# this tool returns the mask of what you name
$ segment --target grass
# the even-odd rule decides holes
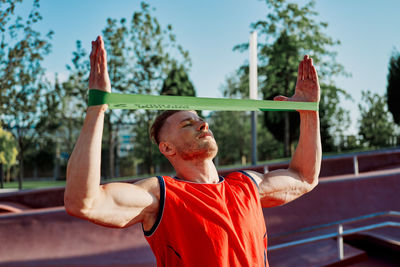
[[[36,180],[32,181],[30,180],[26,180],[28,181],[23,181],[23,189],[32,189],[45,188],[54,187],[65,186],[65,181],[61,181],[41,180]],[[17,181],[13,181],[8,183],[6,182],[3,183],[5,189],[17,189],[18,187],[18,183]]]
[[[66,183],[66,181],[60,180],[61,181],[47,180],[24,180],[22,184],[23,184],[23,189],[38,189],[45,188],[60,187],[64,187]],[[111,179],[103,180],[101,181],[107,183],[111,182],[115,182],[128,180],[132,180],[139,179],[145,177],[149,177],[152,175],[139,175],[141,176],[121,177]],[[18,189],[18,181],[13,181],[9,182],[3,182],[3,185],[4,189]],[[165,174],[161,174],[159,175],[163,175]],[[168,175],[170,174],[166,174],[164,175]]]
[[[45,188],[60,187],[64,187],[66,183],[66,181],[43,180],[26,180],[22,183],[23,185],[23,189],[38,189]],[[144,177],[148,177],[146,176],[135,176],[131,177],[120,177],[111,179],[103,180],[101,181],[104,182],[114,182],[128,180],[138,179]],[[3,182],[4,189],[18,189],[18,181],[12,181],[10,182]]]

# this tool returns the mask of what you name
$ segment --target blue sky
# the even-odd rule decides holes
[[[198,96],[213,97],[221,97],[220,88],[226,77],[241,65],[248,57],[247,53],[232,52],[233,45],[249,41],[250,24],[266,16],[267,10],[264,1],[252,0],[209,0],[195,1],[173,0],[155,0],[150,2],[156,9],[155,15],[162,25],[172,24],[177,40],[190,54],[193,65],[190,76],[195,86]],[[394,0],[375,1],[371,0],[317,0],[316,10],[319,14],[318,20],[330,24],[325,32],[333,38],[341,40],[341,44],[333,49],[338,52],[337,61],[345,66],[346,70],[351,73],[352,77],[338,77],[335,83],[352,95],[354,101],[343,101],[343,106],[352,112],[353,123],[349,133],[356,133],[358,114],[358,104],[361,100],[361,90],[369,90],[382,94],[386,91],[388,62],[394,48],[400,49],[400,1]],[[55,32],[52,52],[43,63],[49,73],[59,73],[61,77],[67,73],[65,65],[70,64],[76,40],[81,40],[85,48],[89,50],[91,40],[101,33],[105,26],[107,18],[131,18],[133,12],[139,9],[140,1],[132,0],[40,0],[43,19],[38,28],[44,32],[51,29]],[[32,1],[24,0],[24,6],[16,12],[22,14]],[[295,1],[300,4],[307,1]]]

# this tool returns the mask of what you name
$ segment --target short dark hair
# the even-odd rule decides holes
[[[166,120],[171,116],[176,113],[180,112],[182,110],[166,110],[156,117],[150,129],[150,138],[154,143],[158,145],[160,140],[159,141],[160,135],[159,137],[162,128],[164,125]]]

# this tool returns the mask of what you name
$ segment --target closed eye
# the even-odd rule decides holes
[[[199,118],[195,120],[192,118],[188,118],[181,121],[181,123],[184,124],[180,127],[182,128],[192,126],[196,123],[197,123],[197,121],[203,122],[205,121],[201,118]]]
[[[191,123],[187,123],[183,125],[182,128],[194,125]]]

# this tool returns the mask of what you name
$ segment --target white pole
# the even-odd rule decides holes
[[[356,155],[354,156],[353,157],[353,163],[354,171],[354,175],[358,176],[359,174],[358,159]]]
[[[338,252],[339,260],[343,260],[344,258],[343,241],[343,235],[342,237],[343,231],[343,226],[344,225],[340,224],[338,226],[338,239],[337,237]]]
[[[258,97],[258,89],[257,68],[257,32],[253,31],[250,36],[250,41],[249,48],[250,52],[249,67],[249,77],[250,89],[250,93],[249,95],[250,99],[257,99]]]
[[[256,100],[258,97],[258,90],[257,67],[257,31],[253,31],[250,36],[249,48],[250,52],[249,65],[249,88],[250,86],[249,98]],[[251,114],[252,139],[252,164],[253,166],[257,164],[257,134],[256,130],[257,126],[257,113],[254,111],[252,111]]]

